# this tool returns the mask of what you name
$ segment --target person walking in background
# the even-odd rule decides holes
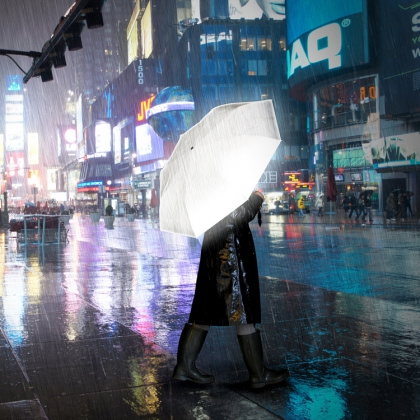
[[[158,216],[158,201],[157,194],[155,188],[152,188],[151,195],[150,205],[151,209],[152,216],[154,217]]]
[[[303,196],[301,196],[298,201],[298,208],[299,212],[298,215],[299,217],[303,217],[305,216],[303,210],[305,209],[305,205],[303,200]]]
[[[363,196],[363,214],[362,219],[364,223],[366,220],[366,216],[367,214],[369,218],[369,222],[373,222],[372,204],[371,197],[371,193],[365,193]]]
[[[321,194],[317,199],[315,203],[315,207],[318,208],[318,216],[323,216],[324,198],[323,194]]]
[[[407,201],[407,194],[406,192],[399,194],[399,199],[401,207],[401,221],[404,221],[407,217],[407,206],[408,208]]]
[[[360,216],[361,214],[363,222],[365,219],[365,210],[364,199],[364,195],[361,195],[357,200],[357,205],[356,216],[355,220],[358,220]]]
[[[395,197],[393,193],[391,192],[388,196],[386,202],[386,222],[395,221],[395,211],[396,207],[395,202]]]
[[[407,212],[407,218],[409,212],[411,218],[413,215],[411,205],[411,196],[414,194],[411,192],[406,192],[405,195],[406,204]]]
[[[344,211],[345,215],[346,215],[350,208],[350,201],[348,196],[346,195],[343,197],[342,204]]]
[[[188,322],[183,329],[178,346],[177,361],[173,377],[182,381],[189,381],[200,384],[210,384],[216,379],[211,375],[202,373],[198,370],[195,363],[207,336],[210,326],[236,326],[238,340],[249,375],[250,388],[260,388],[285,381],[289,376],[289,371],[285,369],[274,371],[264,366],[262,344],[260,334],[254,325],[261,322],[261,312],[258,270],[254,244],[249,224],[260,210],[264,197],[260,192],[254,192],[248,200],[214,226],[205,232],[203,240],[195,293]]]
[[[280,215],[280,204],[281,204],[280,200],[277,200],[274,202],[276,215]]]
[[[357,220],[360,214],[359,215],[358,201],[354,194],[352,195],[349,200],[349,209],[350,207],[349,216],[350,220],[354,211],[356,215],[356,220]]]

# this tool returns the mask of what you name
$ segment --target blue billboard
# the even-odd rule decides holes
[[[365,0],[353,0],[349,2],[343,2],[339,0],[324,0],[321,7],[320,2],[308,2],[304,0],[295,0],[286,3],[287,29],[287,54],[288,76],[291,93],[295,97],[293,87],[304,84],[303,82],[315,82],[320,75],[330,76],[334,73],[340,72],[366,64],[369,60],[369,55],[367,39],[367,14]]]
[[[385,97],[385,113],[394,116],[420,113],[420,2],[411,0],[388,0],[380,6],[380,28],[387,28],[381,32],[380,43],[383,53],[380,57],[380,75],[382,91]]]

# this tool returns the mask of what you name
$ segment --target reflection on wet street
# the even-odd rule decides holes
[[[97,419],[143,418],[156,419],[420,419],[420,364],[419,360],[420,326],[419,224],[408,227],[384,226],[326,228],[325,224],[287,222],[286,218],[265,219],[262,228],[252,225],[258,256],[261,284],[263,322],[260,326],[267,364],[274,368],[287,366],[292,375],[287,384],[255,392],[246,388],[247,373],[233,328],[212,328],[197,362],[199,368],[214,375],[217,381],[208,387],[173,381],[172,375],[180,332],[188,317],[200,254],[200,245],[197,240],[160,231],[157,223],[150,220],[117,219],[112,231],[77,214],[70,223],[69,240],[67,244],[23,247],[6,230],[0,231],[0,348],[2,364],[0,376],[0,418]]]

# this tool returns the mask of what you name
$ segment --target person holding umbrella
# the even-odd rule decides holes
[[[204,235],[195,293],[188,322],[183,329],[178,346],[177,361],[173,376],[175,379],[202,384],[213,383],[214,376],[202,373],[197,368],[195,363],[207,336],[210,326],[236,326],[238,339],[244,360],[249,373],[250,388],[259,388],[283,382],[289,377],[289,371],[285,369],[275,371],[264,366],[262,344],[260,334],[254,325],[261,322],[260,294],[257,262],[252,235],[248,224],[254,219],[261,207],[265,196],[260,192],[253,192],[249,199],[204,233]]]

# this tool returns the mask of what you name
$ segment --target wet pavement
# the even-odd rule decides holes
[[[401,223],[386,224],[377,215],[373,224],[364,226],[339,214],[318,217],[312,214],[300,219],[295,216],[263,216],[262,228],[252,223],[260,270],[263,320],[260,326],[267,365],[273,368],[288,366],[292,376],[286,384],[257,391],[248,390],[247,373],[233,328],[212,328],[197,362],[198,368],[217,377],[214,384],[202,386],[172,380],[180,331],[189,316],[201,246],[197,240],[160,231],[157,221],[116,219],[114,230],[106,230],[102,219],[98,225],[78,214],[70,222],[68,244],[24,247],[5,230],[0,232],[0,419],[297,419],[420,419],[420,273],[420,225],[417,220]]]

